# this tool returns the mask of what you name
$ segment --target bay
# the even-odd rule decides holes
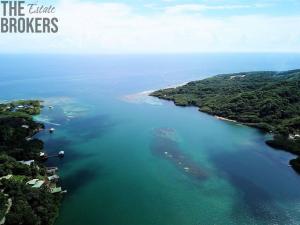
[[[187,108],[177,107],[172,103],[149,97],[144,92],[224,73],[265,70],[284,70],[300,68],[300,54],[187,54],[185,55],[0,55],[0,78],[1,100],[24,99],[32,98],[45,100],[43,113],[35,118],[45,123],[47,128],[54,127],[55,133],[42,132],[37,136],[45,142],[45,148],[49,153],[64,150],[66,155],[62,160],[50,159],[46,164],[58,166],[62,186],[67,190],[56,225],[102,224],[107,225],[182,225],[239,224],[300,224],[300,177],[288,166],[288,162],[293,156],[288,153],[272,149],[263,143],[267,137],[264,133],[252,128],[218,120],[191,107]],[[50,105],[55,107],[49,110]]]

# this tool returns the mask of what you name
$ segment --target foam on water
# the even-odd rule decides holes
[[[149,91],[145,91],[137,93],[126,95],[122,96],[121,99],[122,100],[129,103],[142,104],[142,103],[146,104],[155,105],[162,105],[161,101],[158,99],[150,96],[148,95],[154,91],[152,90],[147,90]]]

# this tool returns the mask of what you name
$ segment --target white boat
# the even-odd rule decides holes
[[[60,157],[64,157],[64,151],[59,151],[58,156]]]
[[[55,131],[55,128],[50,128],[49,131],[51,133]]]

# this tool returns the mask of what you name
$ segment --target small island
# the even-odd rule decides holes
[[[290,165],[300,174],[300,70],[292,70],[281,72],[272,71],[250,72],[217,75],[213,77],[197,81],[190,82],[185,85],[174,88],[169,88],[156,91],[149,95],[167,100],[173,101],[177,106],[194,106],[198,107],[200,111],[213,115],[220,119],[237,122],[250,126],[258,128],[266,132],[273,134],[273,139],[266,142],[269,146],[290,152],[298,156],[297,158],[290,161]]]
[[[52,225],[57,217],[62,196],[56,184],[58,177],[55,173],[56,169],[52,168],[48,168],[43,165],[43,160],[40,156],[43,151],[43,142],[33,137],[40,130],[44,129],[44,125],[33,120],[33,115],[39,114],[42,106],[40,101],[34,100],[21,100],[0,104],[0,196],[0,224],[5,224],[48,225]]]

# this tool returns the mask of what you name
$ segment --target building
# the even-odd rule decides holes
[[[41,186],[46,182],[42,180],[38,180],[32,187],[33,188],[41,188]]]
[[[56,173],[57,170],[58,172],[58,168],[56,167],[47,167],[47,174],[52,174],[52,175]]]
[[[29,181],[25,184],[31,185],[33,189],[34,188],[41,188],[41,187],[45,182],[45,181],[37,179],[33,179]]]
[[[34,160],[30,160],[26,161],[17,161],[25,165],[28,165],[29,166],[34,163]]]
[[[52,194],[57,193],[58,193],[62,192],[62,188],[60,187],[53,187],[55,188],[51,188],[50,191]]]
[[[48,180],[51,181],[55,181],[59,179],[59,176],[55,174],[53,175],[48,177]]]
[[[33,185],[39,180],[37,179],[33,179],[29,181],[25,184],[31,185]]]
[[[28,141],[34,140],[30,137],[26,137],[25,140]]]

